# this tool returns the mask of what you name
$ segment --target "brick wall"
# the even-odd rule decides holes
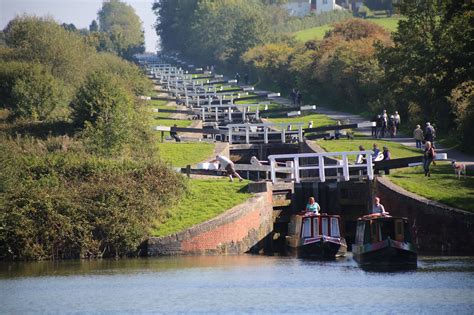
[[[420,253],[470,255],[474,255],[474,214],[469,212],[444,205],[409,192],[398,186],[392,183],[386,178],[381,177],[377,178],[376,189],[376,194],[381,198],[386,210],[393,215],[407,217],[411,223],[415,225],[415,234],[417,241]]]
[[[271,188],[269,188],[267,183],[263,183],[264,188],[258,187],[256,191],[263,191],[257,193],[251,198],[244,203],[234,207],[217,217],[178,233],[169,236],[157,238],[153,237],[148,240],[147,249],[148,256],[168,255],[189,255],[212,254],[238,254],[261,249],[259,244],[270,234],[273,229],[271,194]]]

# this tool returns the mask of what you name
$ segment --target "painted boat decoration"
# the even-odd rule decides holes
[[[302,258],[313,258],[332,259],[343,256],[347,253],[347,247],[345,239],[341,236],[340,219],[339,215],[332,215],[324,214],[318,215],[306,212],[291,216],[291,220],[288,226],[288,236],[286,236],[286,246],[287,252]]]
[[[407,218],[399,217],[393,217],[388,215],[372,214],[359,218],[357,224],[356,241],[352,247],[353,257],[362,267],[386,268],[416,268],[417,264],[417,253],[416,248],[412,241],[411,229]]]

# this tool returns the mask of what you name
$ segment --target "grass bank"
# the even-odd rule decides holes
[[[449,163],[439,163],[431,168],[431,178],[426,178],[423,174],[423,169],[420,167],[408,168],[400,170],[389,176],[389,178],[392,182],[409,191],[429,199],[434,200],[447,205],[469,211],[474,213],[474,177],[470,176],[459,179],[454,174],[452,167]]]
[[[163,143],[158,143],[157,146],[159,151],[159,155],[161,159],[172,164],[175,167],[184,167],[187,165],[192,165],[203,161],[211,158],[214,151],[214,144],[206,143],[187,143],[165,142]]]
[[[423,197],[454,207],[474,212],[474,177],[470,176],[465,179],[458,180],[455,176],[450,163],[437,163],[437,165],[431,167],[432,175],[430,178],[425,177],[421,167],[415,167],[393,170],[388,177],[392,182],[409,191]],[[346,151],[356,151],[361,144],[365,149],[370,150],[375,142],[381,148],[386,145],[391,152],[393,158],[401,158],[421,155],[421,151],[414,148],[410,148],[395,142],[385,141],[361,137],[353,140],[344,139],[327,141],[323,140],[315,141],[318,145],[328,152]]]
[[[167,216],[163,222],[156,222],[154,227],[151,232],[153,236],[166,236],[186,229],[215,217],[229,209],[245,201],[252,196],[247,191],[247,182],[230,182],[226,179],[218,179],[202,180],[194,179],[189,182],[190,190],[184,198],[182,198],[178,205],[167,210]]]
[[[302,41],[315,40],[319,40],[323,39],[326,33],[332,29],[332,26],[328,24],[316,27],[307,29],[294,33],[297,40]],[[394,32],[397,30],[398,22],[401,19],[398,17],[388,17],[384,18],[370,18],[365,20],[367,21],[376,24],[384,28],[390,32]]]

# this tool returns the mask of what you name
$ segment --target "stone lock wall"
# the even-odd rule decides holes
[[[377,177],[376,193],[381,199],[387,211],[393,215],[407,217],[414,226],[414,232],[420,253],[440,254],[474,255],[474,214],[469,212],[444,205],[409,192],[400,187],[395,185],[385,178]]]
[[[272,191],[269,183],[257,183],[255,184],[250,184],[250,191],[255,193],[253,197],[248,200],[244,203],[234,207],[215,218],[208,221],[192,227],[184,231],[165,237],[153,237],[148,240],[147,249],[148,256],[171,255],[199,255],[208,254],[212,255],[233,254],[239,254],[251,251],[257,251],[261,249],[261,242],[273,231],[272,204]]]

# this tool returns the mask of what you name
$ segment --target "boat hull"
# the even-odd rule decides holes
[[[291,254],[301,258],[329,259],[336,259],[334,258],[345,256],[347,252],[347,247],[345,242],[338,242],[330,241],[319,240],[315,241],[306,243],[302,242],[296,246],[287,245],[287,251]]]
[[[374,268],[395,268],[400,269],[409,268],[416,268],[417,264],[417,254],[412,244],[402,243],[387,239],[387,240],[374,244],[367,244],[363,246],[353,246],[353,257],[361,267]]]

